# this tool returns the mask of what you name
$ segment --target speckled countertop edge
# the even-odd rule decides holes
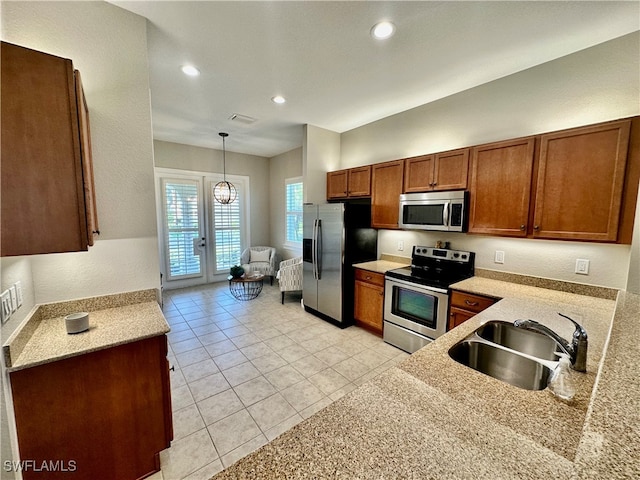
[[[170,329],[157,302],[159,292],[155,289],[144,290],[40,305],[35,306],[19,327],[3,345],[3,354],[7,370],[13,371],[94,351],[165,333]],[[63,316],[79,311],[89,312],[90,330],[74,335],[67,335]],[[122,322],[119,326],[116,322],[124,317],[135,320],[132,327],[132,322]]]
[[[372,261],[353,264],[353,267],[383,274],[390,270],[405,267],[411,264],[411,259],[405,257],[389,255],[390,254],[382,254],[379,260]]]

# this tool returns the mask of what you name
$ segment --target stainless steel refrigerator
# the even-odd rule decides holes
[[[377,230],[370,228],[371,218],[371,206],[369,201],[356,202],[304,205],[303,246],[303,303],[306,310],[343,328],[353,324],[354,274],[353,264],[377,259]]]

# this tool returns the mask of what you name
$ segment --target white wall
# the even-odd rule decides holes
[[[159,269],[157,257],[152,143],[145,19],[109,4],[100,2],[10,2],[2,4],[2,38],[7,41],[71,59],[81,72],[90,115],[92,145],[98,215],[101,236],[88,252],[30,257],[35,301],[39,303],[131,290],[159,287]],[[132,271],[132,261],[139,267]]]
[[[640,114],[640,32],[620,38],[498,80],[343,133],[341,137],[341,162],[338,168],[346,168],[496,141],[636,115]],[[410,246],[416,244],[431,244],[438,240],[450,240],[453,248],[463,248],[477,252],[477,267],[625,289],[628,272],[632,269],[629,246],[489,237],[459,234],[441,235],[394,231],[380,231],[379,252],[410,255]],[[576,258],[588,258],[591,262],[590,274],[586,276],[574,274]],[[492,263],[495,249],[505,251],[505,265]],[[406,246],[403,252],[397,251],[397,241],[403,239]],[[635,249],[639,240],[636,234]]]
[[[2,40],[70,59],[81,73],[89,111],[99,226],[102,234],[88,252],[9,258],[0,260],[2,287],[18,280],[22,282],[26,302],[12,320],[2,327],[2,340],[7,339],[34,304],[134,290],[160,287],[154,189],[153,154],[145,19],[104,2],[2,2]],[[6,439],[7,425],[3,416],[2,428],[3,442],[2,456],[6,455]],[[2,469],[2,478],[12,476]]]
[[[269,158],[226,151],[226,173],[230,175],[242,175],[250,177],[250,244],[255,245],[269,245],[270,237],[269,213],[270,209],[269,186]],[[156,167],[177,169],[187,172],[202,172],[223,173],[223,151],[155,140],[154,143]]]
[[[285,246],[285,231],[286,227],[285,210],[285,180],[288,178],[302,177],[302,148],[298,148],[274,157],[270,159],[270,204],[272,208],[270,209],[271,241],[269,244],[277,248],[283,260],[302,255],[301,249],[292,249]]]
[[[340,145],[341,139],[340,134],[335,132],[311,125],[305,125],[303,137],[303,155],[304,203],[326,203],[326,173],[340,168]]]

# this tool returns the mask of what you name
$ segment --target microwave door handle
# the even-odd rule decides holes
[[[449,225],[449,215],[450,201],[449,203],[448,201],[444,203],[443,214],[443,226],[448,227]]]

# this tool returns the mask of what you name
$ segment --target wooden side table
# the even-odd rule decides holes
[[[232,295],[237,299],[242,301],[254,299],[262,292],[264,275],[262,274],[245,274],[240,277],[235,278],[230,275],[227,278],[229,282],[229,288]]]

